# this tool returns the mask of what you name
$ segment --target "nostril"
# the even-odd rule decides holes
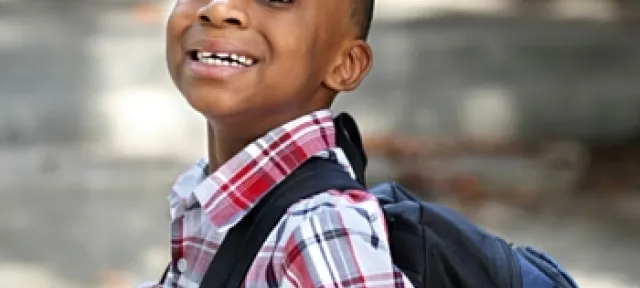
[[[235,18],[227,18],[223,21],[226,23],[230,25],[239,26],[241,25],[241,21],[239,19]]]
[[[242,21],[240,19],[233,17],[227,17],[229,18],[224,18],[224,20],[222,22],[227,25],[236,26],[240,26],[242,25]],[[214,22],[211,18],[206,15],[200,15],[199,18],[202,23],[204,23],[213,24]]]
[[[205,15],[200,15],[199,17],[200,21],[207,23],[211,23],[211,20]]]

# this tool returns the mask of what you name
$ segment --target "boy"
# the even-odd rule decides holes
[[[342,150],[336,147],[330,106],[338,92],[356,89],[371,68],[372,52],[366,41],[373,11],[373,0],[177,0],[167,26],[167,62],[172,79],[191,106],[208,120],[208,161],[201,161],[178,179],[170,196],[172,244],[172,259],[164,287],[197,287],[227,233],[259,200],[303,163],[313,157],[332,159],[342,164],[349,173],[354,174]],[[245,278],[245,287],[412,287],[407,278],[392,263],[383,215],[377,200],[366,191],[329,191],[299,201],[290,208],[267,239]]]

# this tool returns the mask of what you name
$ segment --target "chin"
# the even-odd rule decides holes
[[[227,90],[210,89],[206,89],[206,91],[185,91],[184,95],[191,107],[204,116],[210,121],[216,122],[225,121],[223,122],[231,121],[240,117],[250,109],[249,105],[249,101],[243,100],[246,97],[238,97],[242,94],[232,92]]]

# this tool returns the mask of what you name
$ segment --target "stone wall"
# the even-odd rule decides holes
[[[400,131],[430,135],[477,135],[481,137],[499,137],[594,140],[623,140],[640,135],[640,84],[636,81],[640,75],[640,35],[635,24],[603,24],[580,22],[546,22],[518,19],[451,18],[416,21],[411,23],[381,24],[375,26],[372,41],[376,55],[375,68],[361,90],[353,95],[345,95],[340,98],[340,106],[365,119],[364,129],[371,132]]]

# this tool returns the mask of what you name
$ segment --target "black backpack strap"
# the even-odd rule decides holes
[[[368,159],[365,152],[359,129],[354,119],[347,113],[340,113],[334,120],[334,125],[336,132],[336,140],[337,146],[343,150],[347,157],[353,169],[359,183],[365,186],[366,181],[365,174]]]
[[[264,197],[258,203],[238,224],[231,229],[218,250],[206,272],[199,287],[204,288],[236,288],[241,287],[248,271],[261,247],[270,233],[275,227],[290,206],[300,200],[332,189],[344,190],[365,189],[351,178],[345,170],[336,162],[328,159],[312,158],[296,170]]]

